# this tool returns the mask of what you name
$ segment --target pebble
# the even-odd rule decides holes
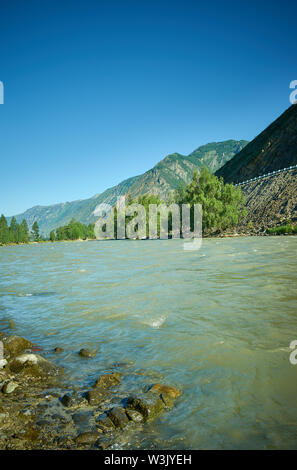
[[[0,369],[3,369],[7,364],[7,360],[5,359],[1,359],[0,362]]]
[[[2,392],[5,394],[9,394],[13,392],[18,386],[19,385],[12,381],[10,382],[5,383],[2,389]]]

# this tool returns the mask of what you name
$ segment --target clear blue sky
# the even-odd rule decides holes
[[[0,1],[0,80],[4,83],[5,103],[0,106],[0,144],[1,166],[0,211],[9,216],[21,212],[34,205],[43,205],[90,197],[130,176],[144,172],[166,155],[173,152],[187,154],[202,144],[233,138],[250,140],[289,106],[289,83],[297,77],[297,35],[296,31],[297,1],[226,0],[204,1],[122,0],[82,1],[52,0]]]

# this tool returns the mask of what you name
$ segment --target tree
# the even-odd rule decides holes
[[[167,205],[165,201],[161,200],[159,195],[147,194],[139,196],[135,201],[129,192],[126,199],[126,206],[128,207],[134,204],[138,204],[144,207],[146,216],[146,237],[149,237],[149,205]],[[133,215],[125,216],[125,225],[126,227],[133,218],[138,214],[136,210]],[[157,215],[157,235],[160,236],[160,212]],[[116,233],[117,211],[115,208],[115,231]],[[138,230],[137,224],[134,230]],[[169,212],[169,220],[171,214]]]
[[[33,224],[32,229],[32,234],[34,238],[34,241],[38,241],[40,240],[39,227],[37,222],[36,220]]]
[[[15,217],[12,217],[10,224],[9,231],[9,241],[12,243],[18,242],[18,225]]]
[[[17,243],[28,243],[29,239],[29,233],[28,226],[26,220],[23,220],[21,224],[18,224],[15,217],[12,217],[11,222],[9,228],[6,219],[3,214],[0,219],[0,244]]]
[[[230,227],[237,225],[241,217],[247,215],[244,207],[245,199],[240,188],[235,187],[233,184],[224,184],[223,178],[219,178],[214,175],[204,166],[199,173],[195,169],[192,180],[187,186],[182,188],[176,192],[176,202],[180,204],[187,203],[191,205],[191,227],[193,230],[193,204],[202,204],[203,214],[202,226],[204,232],[209,232],[219,230],[224,230]]]
[[[18,234],[19,242],[24,243],[28,243],[29,239],[29,230],[28,225],[25,219],[21,222],[21,223],[18,228]]]
[[[55,231],[51,231],[50,234],[50,241],[53,242],[56,240],[56,236]]]
[[[73,218],[68,225],[63,226],[56,228],[56,234],[53,232],[51,232],[50,237],[51,240],[51,235],[57,237],[54,239],[61,240],[69,240],[86,239],[90,238],[91,240],[95,238],[94,228],[95,224],[90,224],[87,226],[77,221]]]
[[[7,221],[4,215],[2,213],[0,220],[0,242],[1,244],[5,244],[9,243],[10,239],[9,229],[8,226]]]

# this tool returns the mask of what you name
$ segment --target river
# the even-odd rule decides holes
[[[81,386],[89,384],[103,372],[122,371],[121,394],[159,381],[178,387],[183,391],[174,408],[130,438],[124,448],[196,449],[297,448],[297,367],[290,363],[290,343],[297,338],[297,280],[296,263],[297,237],[244,237],[204,240],[199,251],[184,251],[182,240],[62,242],[0,248],[0,329],[11,328],[13,332],[32,340],[43,348],[46,356],[64,366],[69,382]],[[82,359],[76,352],[83,347],[97,350],[97,356],[92,359]],[[57,356],[51,352],[55,346],[63,346],[64,352]]]

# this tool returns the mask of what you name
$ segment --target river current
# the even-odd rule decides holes
[[[124,448],[198,449],[297,448],[297,366],[290,363],[290,343],[297,338],[297,274],[296,269],[297,237],[245,237],[204,240],[199,251],[185,251],[181,240],[62,242],[0,248],[0,330],[8,329],[39,344],[48,358],[64,366],[69,383],[85,387],[101,374],[116,371],[122,371],[121,394],[158,382],[175,386],[183,391],[172,410],[165,413],[155,422],[145,425],[143,431],[132,436]],[[76,352],[83,347],[97,350],[96,358],[84,360]],[[58,356],[51,353],[55,346],[63,346],[64,352]]]

